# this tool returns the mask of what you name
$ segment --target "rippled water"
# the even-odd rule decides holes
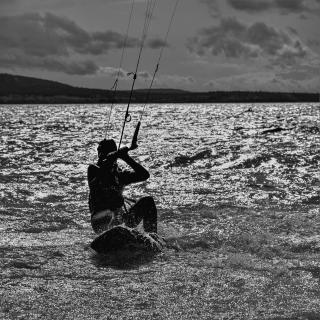
[[[155,196],[160,216],[160,234],[166,237],[170,247],[156,257],[139,254],[133,256],[99,257],[88,247],[94,235],[90,227],[87,202],[88,192],[86,180],[87,165],[96,160],[96,144],[104,135],[104,127],[109,110],[107,105],[56,105],[0,106],[0,164],[0,230],[1,276],[0,291],[1,319],[307,319],[320,319],[320,208],[320,104],[267,104],[245,105],[237,104],[191,105],[154,105],[148,106],[139,138],[141,147],[131,154],[150,170],[151,179],[126,190],[132,198],[148,194]],[[113,125],[110,135],[118,140],[125,106],[117,106],[113,114]],[[142,106],[132,106],[132,122],[128,124],[125,142],[129,143]]]

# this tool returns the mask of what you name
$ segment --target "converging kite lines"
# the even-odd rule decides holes
[[[126,123],[131,121],[131,117],[129,111],[135,84],[138,74],[139,67],[141,60],[142,54],[149,31],[153,15],[157,4],[157,0],[147,0],[145,14],[144,23],[141,36],[139,49],[138,56],[135,68],[135,71],[128,74],[133,76],[132,84],[124,120],[121,133],[119,144],[120,149]],[[129,32],[133,16],[135,1],[136,0],[132,0],[130,10],[128,22],[124,38],[120,60],[118,69],[116,77],[114,84],[111,89],[113,90],[112,102],[107,122],[105,134],[105,138],[106,138],[111,127],[110,123],[113,109],[115,102],[115,98],[118,87],[120,75],[122,71],[122,67],[123,63],[129,35]],[[165,36],[164,36],[162,44],[150,84],[146,95],[146,99],[144,104],[136,130],[135,135],[138,133],[144,112],[149,99],[151,90],[153,86],[160,64],[170,31],[172,27],[175,16],[180,0],[176,0],[173,8],[171,16],[168,23],[168,27]]]

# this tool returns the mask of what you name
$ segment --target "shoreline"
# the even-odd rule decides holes
[[[174,96],[171,94],[150,94],[150,98],[146,101],[145,95],[140,93],[134,93],[131,102],[133,104],[166,104],[170,103],[174,104],[181,103],[185,104],[192,103],[199,103],[203,104],[208,103],[315,103],[319,102],[318,94],[284,93],[267,93],[263,92],[259,93],[243,92],[239,93],[229,92],[197,93],[191,92],[187,94],[175,94]],[[91,97],[67,96],[54,95],[52,96],[18,95],[0,96],[0,105],[13,104],[112,104],[123,104],[128,103],[128,97],[126,93],[112,99],[108,96]]]

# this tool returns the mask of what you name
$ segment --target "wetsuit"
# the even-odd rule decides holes
[[[143,225],[146,232],[157,232],[157,212],[153,197],[144,197],[137,201],[128,200],[123,195],[123,191],[125,186],[130,184],[147,180],[149,177],[149,172],[136,162],[127,154],[123,159],[134,171],[120,170],[116,162],[112,159],[99,160],[96,165],[90,165],[88,169],[88,181],[90,190],[89,199],[89,206],[91,214],[91,223],[93,229],[97,234],[123,223],[129,227],[135,228],[143,219]]]

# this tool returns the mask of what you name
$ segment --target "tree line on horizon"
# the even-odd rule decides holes
[[[126,103],[129,97],[130,91],[117,91],[115,95],[112,90],[92,89],[75,87],[57,82],[28,77],[5,74],[0,74],[0,103],[4,104],[15,103],[113,103]],[[147,90],[139,89],[133,92],[132,103],[139,103],[205,103],[218,102],[222,103],[235,102],[319,102],[319,93],[284,92],[268,92],[258,91],[254,92],[244,91],[223,91],[193,92],[181,90],[169,89],[151,89],[149,96]]]

